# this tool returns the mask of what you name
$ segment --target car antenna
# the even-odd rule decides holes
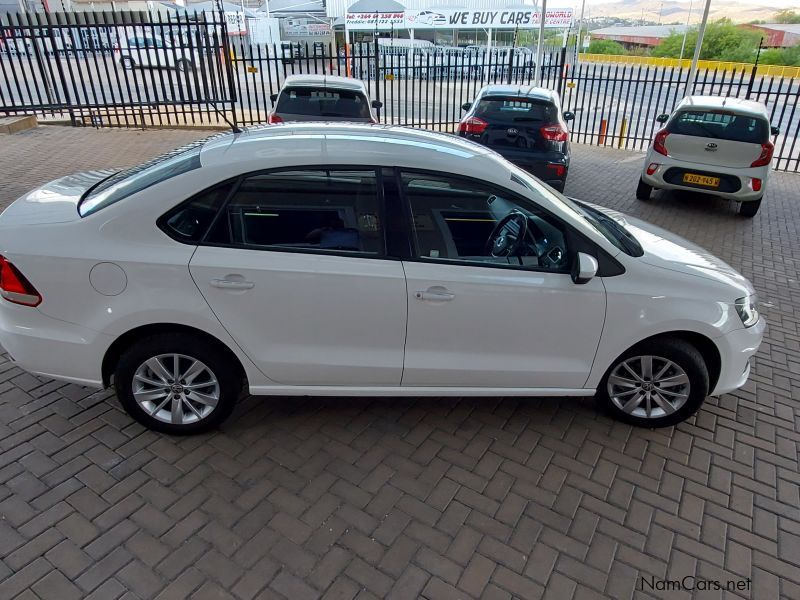
[[[213,108],[217,115],[221,117],[230,127],[233,133],[237,134],[242,133],[242,129],[235,123],[230,121],[224,112],[218,108],[215,102],[208,102]]]

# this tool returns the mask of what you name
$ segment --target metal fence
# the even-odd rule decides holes
[[[579,62],[563,48],[545,48],[542,63],[537,65],[535,49],[425,46],[380,40],[345,48],[327,44],[252,45],[247,37],[229,37],[224,18],[219,14],[75,13],[65,14],[12,15],[0,21],[0,114],[30,113],[70,119],[76,125],[135,127],[186,125],[254,124],[266,122],[276,94],[289,74],[332,74],[362,78],[374,100],[384,103],[379,115],[381,122],[453,132],[462,116],[461,104],[470,101],[484,84],[499,83],[523,86],[533,85],[539,75],[543,86],[559,91],[565,108],[577,116],[571,127],[574,142],[643,150],[657,129],[656,115],[670,112],[685,93],[688,70],[685,66]],[[732,65],[728,68],[700,69],[693,92],[751,99],[763,102],[780,134],[775,137],[775,168],[800,172],[800,78],[765,75],[752,66]]]

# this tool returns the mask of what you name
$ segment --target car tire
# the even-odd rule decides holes
[[[647,201],[650,199],[653,188],[640,179],[637,187],[636,194],[636,198],[641,201]]]
[[[185,435],[203,432],[215,427],[230,415],[241,392],[242,380],[232,358],[226,353],[199,336],[185,333],[163,333],[141,339],[126,350],[121,356],[114,374],[116,393],[123,406],[132,417],[150,429],[170,434]],[[189,375],[184,380],[181,375]]]
[[[704,359],[695,347],[683,340],[668,338],[656,338],[638,344],[615,360],[602,379],[597,390],[596,398],[601,408],[618,420],[641,427],[655,428],[672,426],[685,420],[696,412],[707,397],[709,390],[709,375]],[[651,399],[648,407],[648,393]]]
[[[742,216],[747,218],[751,218],[755,216],[759,210],[762,202],[762,198],[752,201],[740,202],[738,210],[738,214]]]
[[[135,69],[136,65],[135,61],[131,58],[126,56],[119,59],[119,64],[123,70],[130,70]]]

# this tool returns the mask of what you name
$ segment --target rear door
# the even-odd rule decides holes
[[[740,114],[729,110],[709,110],[696,109],[682,111],[674,116],[667,125],[668,134],[665,143],[668,153],[678,159],[713,166],[740,168],[749,168],[761,155],[762,145],[769,141],[769,125],[763,118]]]
[[[371,169],[338,167],[266,172],[246,177],[223,208],[205,240],[191,258],[191,276],[224,327],[265,375],[278,384],[291,385],[393,386],[401,383],[407,308],[405,278],[401,262],[387,258],[377,174]]]

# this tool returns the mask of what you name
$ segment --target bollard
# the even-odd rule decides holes
[[[600,125],[600,129],[598,143],[598,144],[603,146],[606,138],[607,126],[607,120],[602,118]]]
[[[620,130],[618,144],[618,148],[622,148],[625,140],[627,129],[627,120],[624,116],[621,121]]]

